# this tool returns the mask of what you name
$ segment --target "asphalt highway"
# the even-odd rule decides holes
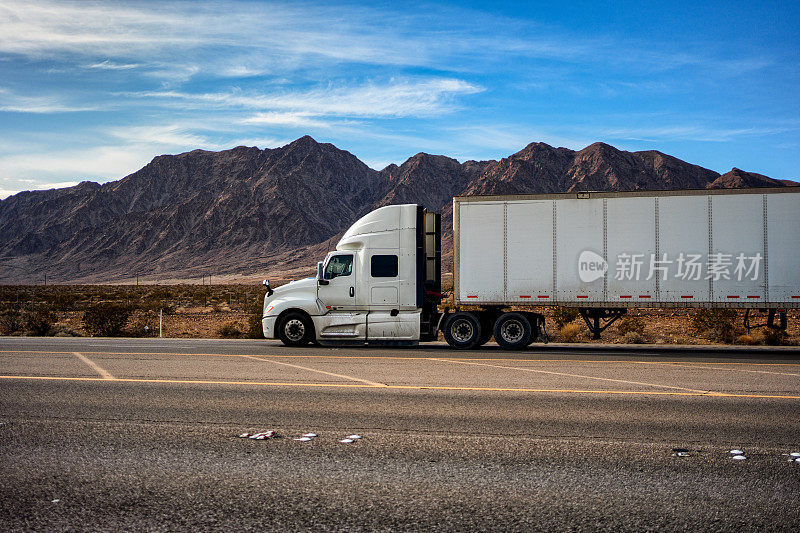
[[[456,352],[441,344],[415,348],[286,348],[272,341],[0,338],[0,530],[180,530],[195,529],[527,531],[551,530],[795,530],[800,529],[800,462],[790,462],[792,452],[800,452],[800,352],[796,349],[679,349],[540,346],[521,352],[507,352],[491,346],[479,351]],[[238,434],[274,430],[280,438],[253,441]],[[293,440],[310,431],[318,435],[309,441]],[[353,433],[364,437],[349,443],[338,442]],[[744,460],[732,460],[733,449],[743,450]]]

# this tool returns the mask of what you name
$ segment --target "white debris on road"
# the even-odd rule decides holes
[[[265,432],[261,432],[250,434],[252,433],[243,433],[237,436],[239,438],[247,438],[255,440],[264,440],[274,438],[278,436],[276,431],[270,430]]]

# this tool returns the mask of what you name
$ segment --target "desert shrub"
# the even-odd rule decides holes
[[[81,335],[66,325],[56,323],[50,330],[48,334],[49,336],[60,337],[77,337]]]
[[[643,334],[639,332],[634,330],[630,330],[625,333],[622,338],[623,342],[627,344],[643,344],[647,342]]]
[[[556,307],[553,311],[553,319],[557,327],[560,329],[577,319],[579,312],[577,308],[569,307]]]
[[[259,291],[258,296],[249,306],[248,327],[245,337],[253,339],[263,339],[264,337],[262,326],[263,306],[265,291]]]
[[[151,289],[149,293],[148,298],[160,300],[168,299],[174,297],[173,292],[166,288],[162,287],[156,287]]]
[[[89,305],[84,312],[83,321],[84,327],[89,334],[93,336],[118,336],[126,324],[131,313],[129,306],[114,303],[102,302]]]
[[[755,340],[752,336],[745,334],[738,336],[735,342],[736,344],[745,345],[753,345],[757,342]]]
[[[202,288],[204,289],[198,289],[194,291],[191,295],[192,301],[197,304],[206,304],[208,300],[211,295],[211,291],[208,289]]]
[[[47,296],[46,299],[53,307],[56,311],[67,311],[75,309],[75,304],[81,299],[81,295],[63,290]]]
[[[769,345],[775,346],[783,344],[788,340],[788,336],[786,332],[777,328],[769,327],[764,327],[761,332],[760,338],[764,344]]]
[[[20,309],[8,308],[0,311],[0,334],[5,335],[11,335],[22,332],[24,328],[24,320]]]
[[[735,337],[736,329],[734,322],[738,314],[735,309],[714,308],[714,309],[703,308],[696,311],[691,319],[692,328],[699,334],[708,334],[712,339],[727,342],[732,342]]]
[[[33,336],[44,336],[49,334],[55,321],[55,315],[47,306],[28,306],[21,308],[9,308],[0,312],[0,334],[7,335],[23,334]]]
[[[246,333],[246,338],[257,339],[263,339],[264,337],[263,329],[262,324],[262,317],[258,314],[251,314],[248,318],[248,329]]]
[[[617,329],[620,334],[624,336],[630,333],[638,333],[640,336],[644,334],[645,327],[646,325],[644,320],[640,317],[626,316],[621,319],[617,326]]]
[[[152,298],[147,298],[143,299],[139,305],[140,309],[147,311],[154,311],[157,315],[159,311],[163,311],[163,314],[168,315],[175,313],[175,309],[174,305],[166,303],[165,301]]]
[[[148,337],[155,336],[158,331],[158,314],[155,312],[150,310],[135,316],[126,330],[127,333],[134,337]]]
[[[563,341],[568,343],[575,342],[577,338],[580,333],[580,326],[576,324],[567,324],[560,328],[561,337]]]
[[[238,323],[234,322],[229,322],[217,329],[217,335],[222,338],[239,338],[242,336],[242,332]]]
[[[27,335],[38,336],[43,336],[48,335],[55,321],[55,315],[49,308],[43,307],[36,307],[23,310],[24,330]]]

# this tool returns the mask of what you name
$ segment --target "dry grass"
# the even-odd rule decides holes
[[[578,337],[581,332],[581,327],[577,324],[571,323],[565,325],[560,329],[560,333],[562,341],[568,343],[572,343],[576,341]]]

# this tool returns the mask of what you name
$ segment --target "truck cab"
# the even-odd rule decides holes
[[[312,342],[325,345],[342,344],[388,344],[409,345],[436,338],[440,317],[436,295],[441,291],[440,271],[441,261],[441,223],[439,214],[429,213],[420,205],[406,204],[382,207],[365,215],[350,227],[336,246],[318,265],[316,277],[292,282],[272,290],[267,281],[268,292],[264,300],[262,325],[265,338],[279,338],[285,345],[298,346]]]

